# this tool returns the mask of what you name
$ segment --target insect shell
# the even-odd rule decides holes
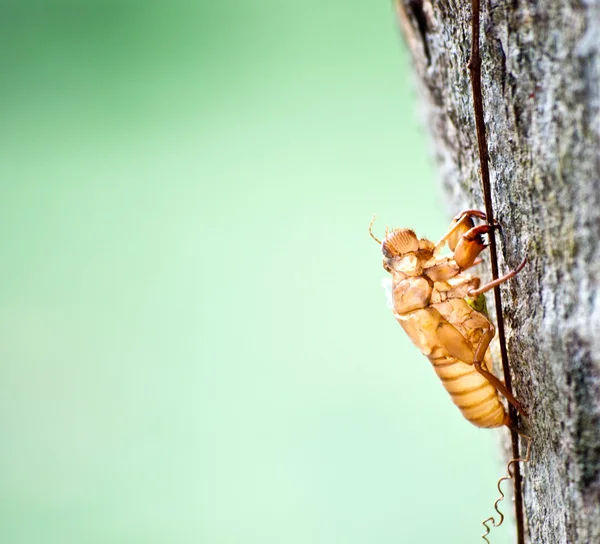
[[[508,424],[508,415],[499,397],[497,385],[499,381],[491,372],[492,364],[488,346],[494,335],[494,327],[485,314],[485,302],[482,293],[472,301],[469,295],[479,287],[480,279],[463,271],[473,265],[478,254],[486,247],[480,235],[471,236],[470,240],[464,235],[474,229],[470,217],[467,221],[456,221],[446,235],[436,244],[424,238],[419,239],[413,231],[408,229],[397,229],[389,231],[381,244],[384,268],[392,275],[391,304],[396,318],[411,340],[431,362],[436,373],[455,404],[466,419],[478,427],[487,428],[499,427]],[[453,254],[450,258],[436,255],[447,242]]]

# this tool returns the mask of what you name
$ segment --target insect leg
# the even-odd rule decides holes
[[[460,237],[454,241],[454,248],[448,240],[449,245],[454,252],[453,256],[455,261],[460,268],[464,270],[470,267],[479,255],[487,246],[482,237],[483,234],[488,234],[494,229],[499,228],[497,224],[492,225],[488,224],[475,226],[462,233]]]
[[[492,289],[496,286],[507,281],[515,276],[521,271],[527,262],[527,258],[524,258],[522,262],[513,270],[509,272],[505,275],[482,286],[476,289],[469,290],[469,296],[475,297]]]
[[[462,239],[464,235],[469,233],[474,227],[474,223],[472,219],[473,217],[486,221],[486,213],[475,209],[468,209],[461,212],[455,216],[447,232],[435,245],[434,253],[437,253],[444,245],[447,242],[451,251],[455,251],[455,249]],[[492,228],[499,228],[499,224],[495,222],[494,225],[482,225],[483,229],[487,232]],[[482,247],[480,251],[484,248]]]
[[[474,224],[470,217],[477,217],[481,218],[481,214],[485,219],[485,214],[477,210],[465,210],[455,216],[447,232],[434,246],[434,253],[439,252],[443,247],[447,241],[451,250],[454,250],[456,237],[462,233],[468,231]]]
[[[483,366],[484,358],[490,343],[495,334],[495,327],[487,318],[485,327],[475,350],[458,329],[443,316],[434,304],[425,310],[432,319],[431,333],[432,335],[429,344],[438,346],[444,349],[452,356],[465,363],[473,365],[476,371],[480,374],[517,409],[520,414],[527,418],[527,414],[520,403],[508,389],[505,384]]]
[[[483,361],[488,347],[495,334],[495,328],[490,321],[488,330],[484,332],[475,351],[473,362],[474,368],[489,381],[491,385],[505,397],[509,403],[513,405],[522,416],[527,417],[527,413],[524,409],[521,404],[516,398],[508,389],[503,382],[499,380],[496,376],[483,367],[482,363]]]
[[[453,223],[462,221],[466,217],[475,217],[484,221],[486,220],[486,215],[483,211],[475,209],[467,209],[458,213],[453,219]]]

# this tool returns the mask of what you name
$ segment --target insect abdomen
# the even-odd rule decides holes
[[[435,371],[450,395],[454,403],[461,411],[464,417],[477,427],[486,428],[500,427],[506,423],[507,415],[503,405],[500,401],[496,390],[485,377],[478,373],[473,366],[460,361],[453,357],[446,357],[438,359],[431,360]]]

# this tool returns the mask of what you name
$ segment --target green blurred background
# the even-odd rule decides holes
[[[380,250],[366,232],[372,214],[377,211],[376,233],[387,225],[410,226],[436,239],[448,224],[419,122],[408,60],[389,0],[308,2],[254,0],[222,2],[147,1],[23,2],[0,2],[2,191],[1,195],[0,378],[0,543],[5,544],[189,544],[479,543],[480,521],[491,513],[501,466],[494,432],[477,430],[462,419],[425,360],[410,344],[385,304]],[[494,544],[512,540],[509,524],[492,534]]]

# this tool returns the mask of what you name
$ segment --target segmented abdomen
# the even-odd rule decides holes
[[[435,359],[429,358],[433,365],[435,371],[457,407],[461,410],[463,416],[473,424],[482,428],[488,428],[499,427],[505,424],[507,420],[507,415],[503,405],[500,401],[496,390],[485,377],[476,371],[473,365],[469,365],[450,356]]]

